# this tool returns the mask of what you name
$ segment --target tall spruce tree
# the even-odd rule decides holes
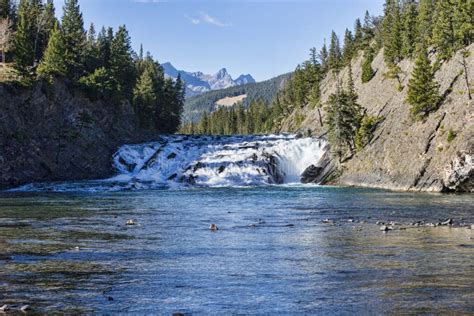
[[[38,67],[37,71],[40,76],[45,78],[51,81],[55,76],[62,76],[66,75],[67,71],[67,64],[64,53],[65,49],[65,42],[61,31],[57,23],[56,24],[51,33],[48,45],[43,57]]]
[[[431,44],[431,40],[433,29],[434,15],[436,7],[436,0],[419,0],[418,8],[417,27],[417,34],[418,38],[417,43],[424,43]]]
[[[407,100],[411,107],[411,112],[414,118],[422,118],[437,108],[439,100],[439,86],[435,79],[435,73],[430,61],[426,47],[424,45],[420,45],[417,50],[417,57],[414,68],[412,73],[412,77],[409,81],[408,86],[408,93]]]
[[[83,19],[78,0],[65,0],[65,4],[63,8],[63,13],[61,26],[64,35],[65,47],[65,51],[64,53],[66,57],[68,69],[68,74],[71,78],[76,79],[80,78],[84,73],[84,62],[86,38],[86,32],[85,34]]]
[[[327,48],[326,43],[324,43],[321,49],[319,56],[321,63],[321,67],[323,72],[325,72],[327,71],[329,67],[329,63],[328,58],[329,60],[328,54],[329,56]]]
[[[456,40],[454,26],[454,7],[450,0],[438,0],[436,11],[435,21],[434,25],[433,30],[432,42],[438,54],[438,59],[441,60],[449,59],[453,54],[455,50],[456,46]]]
[[[418,14],[417,3],[413,0],[409,0],[404,3],[403,10],[403,20],[402,43],[402,52],[403,56],[410,58],[412,57],[416,47],[416,42],[418,38],[417,29],[417,20]]]
[[[374,49],[369,45],[364,51],[364,57],[362,65],[362,73],[361,77],[362,83],[366,83],[370,81],[374,76],[375,72],[372,67],[372,63],[374,59]]]
[[[390,65],[395,65],[403,58],[402,49],[402,24],[399,4],[398,0],[386,0],[384,8],[383,32],[384,46],[384,53],[385,61]]]
[[[353,57],[355,52],[354,45],[354,40],[351,31],[347,30],[346,28],[345,33],[343,51],[342,57],[343,55],[343,60],[345,64],[349,64]]]
[[[36,16],[34,5],[28,0],[21,0],[19,4],[17,15],[17,22],[14,43],[14,56],[15,68],[23,75],[27,75],[31,74],[31,67],[33,66],[33,62],[35,58],[35,52]]]
[[[110,65],[113,76],[119,82],[119,90],[125,98],[131,99],[133,93],[133,89],[135,84],[136,76],[135,67],[132,55],[131,41],[127,30],[125,26],[120,26],[112,41],[110,51]]]
[[[374,29],[373,26],[373,19],[370,14],[368,10],[367,12],[366,10],[364,18],[363,33],[363,44],[364,46],[371,45],[371,42],[375,35]]]
[[[364,34],[363,31],[361,22],[359,18],[357,18],[354,24],[354,44],[356,49],[360,49],[362,46],[362,42]]]
[[[153,65],[149,64],[144,70],[140,76],[135,87],[134,92],[133,102],[135,109],[135,111],[138,115],[141,127],[145,129],[155,129],[156,111],[156,107],[158,96],[156,89],[156,69]]]
[[[340,68],[341,64],[342,55],[339,38],[338,38],[337,34],[333,31],[332,30],[331,36],[330,47],[328,57],[328,64],[330,69],[337,70]]]

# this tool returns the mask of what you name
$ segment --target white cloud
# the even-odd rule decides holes
[[[219,27],[229,27],[233,25],[230,23],[224,22],[215,17],[212,16],[205,12],[199,12],[199,15],[196,17],[188,16],[190,15],[185,15],[185,16],[191,23],[195,25],[202,24],[206,24],[213,25]]]

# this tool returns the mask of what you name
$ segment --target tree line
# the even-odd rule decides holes
[[[86,32],[78,0],[65,0],[62,18],[58,20],[55,16],[55,8],[52,0],[20,0],[17,6],[11,0],[0,0],[0,25],[6,25],[5,29],[0,27],[0,48],[3,56],[2,61],[11,63],[17,72],[20,81],[24,84],[30,84],[35,81],[42,80],[52,83],[58,78],[62,78],[68,82],[85,90],[91,98],[125,100],[129,101],[138,117],[142,128],[165,133],[173,133],[179,128],[184,102],[184,84],[180,77],[175,81],[165,78],[161,65],[148,53],[144,54],[142,46],[138,53],[133,51],[129,34],[124,24],[115,31],[110,27],[102,27],[98,33],[92,23]]]

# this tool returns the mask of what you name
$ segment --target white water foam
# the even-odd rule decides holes
[[[324,140],[316,138],[298,138],[294,135],[240,136],[192,136],[175,135],[164,136],[155,142],[135,145],[126,145],[121,147],[113,157],[113,162],[118,174],[112,178],[90,183],[88,191],[100,191],[107,187],[111,190],[138,189],[165,187],[199,186],[218,187],[247,186],[300,183],[301,174],[311,165],[316,165],[327,150],[327,144]],[[86,184],[70,183],[54,184],[29,185],[19,188],[20,191],[46,190],[51,191],[85,191]]]

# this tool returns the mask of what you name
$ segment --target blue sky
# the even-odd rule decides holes
[[[170,61],[177,68],[189,71],[202,71],[206,73],[214,73],[224,66],[234,78],[241,74],[251,73],[258,82],[293,70],[297,64],[306,59],[310,47],[320,47],[333,29],[342,37],[346,27],[352,29],[355,18],[363,16],[367,8],[372,14],[381,14],[384,0],[196,0],[79,0],[87,28],[92,21],[98,29],[103,25],[116,27],[124,23],[130,31],[134,48],[138,50],[140,43],[160,62]],[[58,15],[62,14],[63,0],[55,0]]]

